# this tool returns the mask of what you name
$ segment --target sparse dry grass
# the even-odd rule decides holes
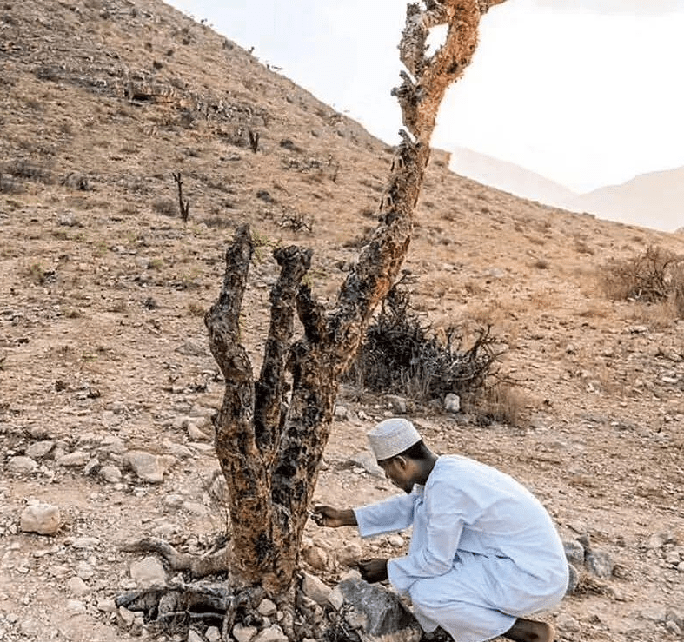
[[[529,414],[532,399],[521,388],[507,382],[497,382],[484,390],[482,395],[471,401],[472,409],[483,423],[495,422],[515,427],[522,426]]]
[[[667,300],[649,303],[634,302],[629,318],[632,321],[638,324],[643,325],[655,330],[665,330],[672,327],[680,316],[672,298]]]

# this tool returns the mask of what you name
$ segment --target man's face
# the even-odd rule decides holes
[[[399,456],[378,463],[384,471],[385,475],[393,484],[408,494],[412,491],[414,484],[413,470],[410,465],[410,461],[403,457]]]

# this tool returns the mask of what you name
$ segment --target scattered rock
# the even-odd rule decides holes
[[[282,630],[279,625],[270,625],[270,626],[261,631],[254,640],[260,642],[276,642],[287,641],[289,640]]]
[[[68,599],[66,608],[68,613],[72,615],[81,614],[86,613],[86,605],[82,601],[74,599]]]
[[[680,626],[674,621],[668,620],[670,621],[666,621],[666,629],[668,633],[676,637],[678,637],[682,634],[682,630]]]
[[[119,454],[117,455],[123,454],[126,450],[126,446],[122,439],[117,436],[110,436],[105,437],[102,441],[98,451],[104,455]]]
[[[256,635],[258,630],[255,626],[245,626],[241,624],[236,624],[233,629],[232,634],[233,638],[237,641],[242,643],[246,643],[253,640]]]
[[[609,555],[605,553],[597,551],[591,551],[586,555],[585,562],[589,571],[599,578],[606,579],[612,577],[614,564]]]
[[[98,546],[101,541],[96,537],[92,537],[84,536],[75,538],[70,543],[73,548],[78,549],[92,549]]]
[[[563,545],[567,559],[570,563],[582,565],[584,563],[585,555],[585,550],[583,545],[577,540],[571,540],[569,541],[563,541]]]
[[[360,544],[350,543],[337,550],[336,555],[338,563],[345,566],[351,566],[356,564],[363,556],[363,550]]]
[[[384,478],[384,472],[382,469],[377,463],[373,454],[369,451],[364,451],[353,455],[349,458],[349,462],[354,465],[362,468],[370,474],[377,477]]]
[[[160,456],[146,452],[140,451],[130,451],[125,454],[125,462],[135,473],[141,480],[153,483],[162,483],[164,474],[175,461],[174,456]]]
[[[24,532],[29,532],[47,535],[54,535],[59,530],[61,523],[60,511],[58,507],[50,504],[35,504],[26,507],[22,513],[21,518],[21,530]]]
[[[90,589],[81,577],[75,576],[67,581],[67,588],[70,593],[75,596],[79,597],[89,593]]]
[[[335,418],[339,420],[345,421],[350,419],[351,415],[349,410],[346,406],[340,405],[336,405],[334,410]]]
[[[33,473],[38,469],[38,465],[36,461],[29,457],[23,456],[15,456],[9,459],[7,466],[7,470],[11,473],[19,475],[25,475]]]
[[[135,614],[128,609],[121,605],[117,613],[118,618],[122,624],[127,627],[131,627],[135,621]]]
[[[168,508],[175,509],[179,508],[183,505],[184,499],[182,495],[176,494],[166,494],[162,500],[163,505]]]
[[[216,626],[211,626],[206,629],[205,635],[205,640],[212,642],[216,642],[221,640],[221,633]]]
[[[333,590],[329,596],[328,599],[329,604],[336,610],[339,611],[342,607],[344,603],[344,596],[342,592],[338,586],[333,589]]]
[[[76,573],[79,578],[83,580],[88,580],[94,577],[94,571],[92,566],[88,562],[84,561],[79,561],[76,568]]]
[[[203,642],[204,640],[200,633],[198,633],[195,629],[191,628],[190,628],[188,632],[188,641],[192,643],[196,643]]]
[[[329,559],[327,552],[322,547],[310,546],[303,549],[303,555],[305,562],[315,569],[322,571],[328,569]]]
[[[192,457],[193,453],[190,448],[184,445],[179,444],[168,440],[163,440],[162,445],[167,452],[172,455],[182,460]]]
[[[131,576],[140,586],[147,587],[158,585],[165,585],[167,579],[167,575],[161,562],[155,556],[149,556],[141,560],[131,563],[129,570]]]
[[[97,609],[102,612],[107,613],[113,613],[117,611],[116,601],[112,598],[104,598],[106,599],[101,599],[97,601]]]
[[[99,474],[102,479],[106,482],[111,483],[116,483],[122,480],[123,475],[120,469],[113,465],[106,465],[100,469]]]
[[[83,470],[83,474],[87,476],[95,475],[99,472],[100,468],[100,461],[96,458],[92,458],[85,466]]]
[[[212,439],[212,435],[208,432],[206,432],[199,427],[195,422],[189,422],[187,428],[188,436],[191,441],[207,441]]]
[[[387,395],[386,398],[392,409],[394,413],[401,415],[406,414],[408,409],[407,405],[407,401],[404,397],[396,395]]]
[[[39,460],[46,457],[55,447],[55,440],[42,440],[29,445],[26,450],[26,455],[31,458]]]
[[[206,508],[203,504],[195,502],[189,501],[184,501],[182,504],[182,509],[188,512],[197,516],[205,515],[208,513]]]
[[[404,538],[398,534],[394,534],[387,537],[387,541],[389,545],[395,548],[400,548],[404,546],[405,542]]]
[[[326,605],[332,589],[324,583],[321,579],[306,572],[303,572],[302,588],[303,594],[317,603],[322,606]]]
[[[257,610],[261,615],[267,617],[272,615],[276,613],[277,607],[275,603],[269,599],[265,597],[258,606]]]
[[[645,620],[651,621],[655,623],[665,623],[667,616],[667,612],[665,608],[656,605],[652,605],[647,607],[640,612],[640,616]]]
[[[83,467],[89,462],[90,458],[88,454],[82,451],[75,451],[77,452],[67,453],[57,458],[56,463],[58,466],[69,467]]]
[[[444,400],[444,407],[447,412],[454,414],[460,413],[461,409],[461,402],[460,397],[456,394],[451,393],[447,394]]]

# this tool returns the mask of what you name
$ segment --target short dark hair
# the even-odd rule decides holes
[[[401,456],[414,460],[424,460],[428,458],[430,453],[429,450],[421,439],[400,453],[396,455],[378,462],[381,465],[389,462],[394,458]]]

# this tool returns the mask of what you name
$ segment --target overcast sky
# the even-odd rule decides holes
[[[684,0],[509,0],[491,10],[482,20],[480,43],[472,65],[446,96],[432,144],[441,148],[464,147],[526,167],[579,192],[626,181],[637,174],[684,166],[684,83]],[[200,20],[205,18],[217,31],[249,50],[250,46],[261,61],[283,68],[281,72],[328,104],[358,120],[375,135],[392,144],[397,143],[401,114],[389,91],[399,83],[398,43],[404,22],[405,0],[173,0],[171,4]]]

